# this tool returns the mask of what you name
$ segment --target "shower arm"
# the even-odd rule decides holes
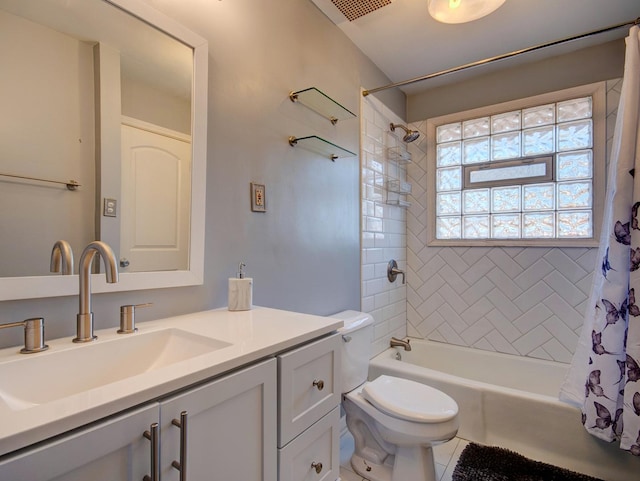
[[[403,129],[407,134],[412,133],[412,131],[406,127],[404,125],[391,123],[390,125],[390,129],[392,132],[395,131],[395,128],[399,127]]]

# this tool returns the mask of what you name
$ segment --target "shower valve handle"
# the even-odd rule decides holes
[[[394,282],[396,279],[398,274],[402,274],[402,284],[405,284],[405,272],[398,268],[397,262],[393,258],[388,264],[387,271],[387,275],[389,282]]]

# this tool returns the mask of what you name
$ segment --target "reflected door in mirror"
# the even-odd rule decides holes
[[[130,262],[122,272],[132,272],[188,269],[189,261],[191,145],[186,136],[163,129],[159,132],[123,124],[122,129],[122,212],[120,257]]]

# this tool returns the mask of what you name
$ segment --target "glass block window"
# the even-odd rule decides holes
[[[559,100],[542,104],[492,113],[488,115],[465,118],[462,113],[457,120],[435,124],[435,234],[435,240],[475,241],[480,240],[517,245],[519,241],[573,239],[594,239],[594,171],[594,100],[591,94],[563,100],[559,92]]]

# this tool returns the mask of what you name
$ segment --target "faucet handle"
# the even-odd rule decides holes
[[[138,330],[135,326],[135,312],[136,308],[150,307],[154,303],[141,303],[143,304],[131,305],[122,305],[120,308],[120,328],[116,333],[123,334],[128,334],[136,332]]]
[[[389,261],[387,268],[387,275],[389,282],[394,282],[398,274],[402,274],[402,284],[405,284],[405,272],[399,269],[396,261],[393,259]]]
[[[0,324],[0,329],[24,326],[24,348],[20,349],[20,353],[26,354],[44,351],[48,349],[49,346],[44,343],[44,318],[39,317],[23,320],[25,321]]]

